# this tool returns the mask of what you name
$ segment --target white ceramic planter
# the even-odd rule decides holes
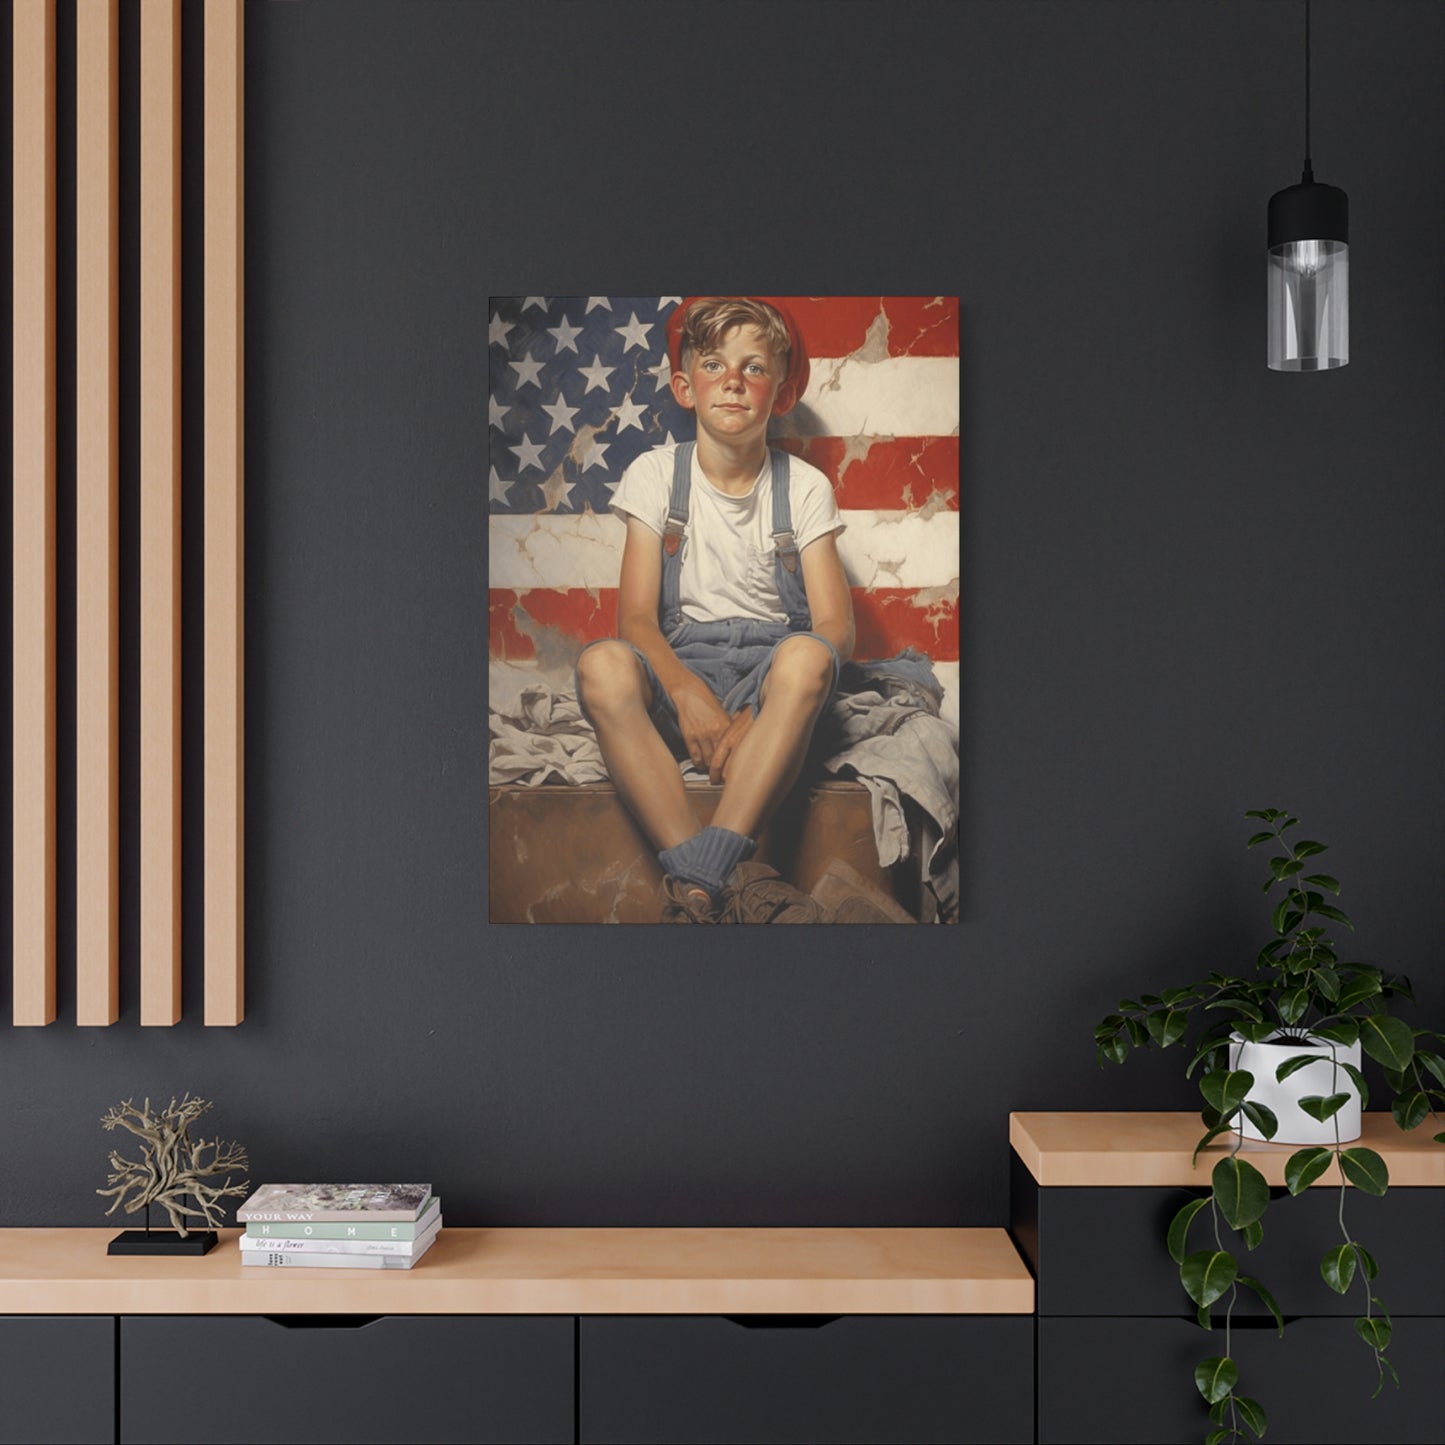
[[[1255,1078],[1248,1100],[1269,1107],[1279,1122],[1273,1142],[1306,1145],[1330,1145],[1359,1138],[1362,1129],[1360,1097],[1347,1072],[1334,1064],[1335,1059],[1359,1069],[1361,1058],[1360,1045],[1339,1046],[1320,1041],[1305,1045],[1290,1043],[1251,1043],[1234,1034],[1230,1043],[1230,1070],[1247,1070]],[[1335,1093],[1347,1093],[1351,1096],[1334,1117],[1321,1123],[1299,1108],[1297,1099],[1313,1095],[1328,1096]],[[1321,1062],[1301,1068],[1281,1082],[1276,1081],[1277,1066],[1301,1054],[1319,1055]],[[1243,1114],[1235,1126],[1243,1137],[1260,1141],[1263,1137]]]

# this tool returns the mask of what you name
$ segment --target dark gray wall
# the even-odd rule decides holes
[[[1443,9],[1429,4],[1315,6],[1315,164],[1353,202],[1353,362],[1339,374],[1278,377],[1264,368],[1264,204],[1301,164],[1300,6],[1203,3],[365,4],[255,3],[248,8],[248,1008],[240,1029],[199,1024],[199,811],[187,812],[188,1018],[174,1030],[139,1029],[134,919],[127,919],[122,1023],[76,1030],[72,987],[61,980],[62,1023],[0,1041],[0,1224],[97,1224],[107,1144],[97,1119],[117,1098],[194,1091],[217,1100],[216,1128],[250,1145],[256,1178],[426,1177],[456,1224],[989,1224],[1004,1216],[1009,1109],[1188,1107],[1172,1056],[1097,1071],[1089,1030],[1118,994],[1247,963],[1268,932],[1258,857],[1243,852],[1245,807],[1288,804],[1328,843],[1364,956],[1415,975],[1424,1017],[1442,1019],[1442,555]],[[486,921],[485,310],[489,294],[652,291],[959,293],[963,308],[964,921],[958,929],[792,933],[490,928]],[[198,755],[194,665],[187,746]]]

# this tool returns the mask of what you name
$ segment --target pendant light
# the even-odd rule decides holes
[[[1310,151],[1310,0],[1305,0],[1305,157],[1301,182],[1273,194],[1268,206],[1268,368],[1279,371],[1315,371],[1343,367],[1349,360],[1348,240],[1348,199],[1343,189],[1315,182]]]

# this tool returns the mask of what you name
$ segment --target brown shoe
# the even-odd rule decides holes
[[[668,875],[664,877],[661,887],[662,902],[659,922],[672,924],[709,924],[720,922],[718,906],[708,892],[700,885]]]
[[[830,923],[915,923],[915,919],[893,900],[868,881],[855,869],[841,860],[833,859],[813,887],[811,895],[823,911],[823,921]]]
[[[781,878],[769,865],[749,861],[738,865],[730,877],[722,897],[719,921],[731,923],[814,923],[823,921],[823,910],[813,899]]]

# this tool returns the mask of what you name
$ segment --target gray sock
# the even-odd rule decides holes
[[[724,828],[710,826],[673,848],[664,850],[658,855],[662,868],[671,876],[700,885],[715,897],[720,893],[735,867],[752,856],[756,849],[755,841]]]

